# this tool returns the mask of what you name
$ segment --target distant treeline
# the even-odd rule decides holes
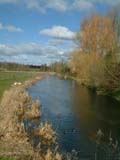
[[[45,64],[39,65],[27,65],[23,64],[13,63],[0,62],[0,71],[42,71],[46,72],[44,71],[55,72],[65,74],[69,73],[70,72],[70,68],[68,66],[66,62],[56,62],[50,65]]]
[[[49,71],[50,69],[50,67],[45,64],[43,65],[28,65],[22,64],[12,63],[0,62],[0,71]]]

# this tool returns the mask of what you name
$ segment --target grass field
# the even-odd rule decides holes
[[[12,83],[13,84],[16,80],[18,82],[22,82],[36,75],[38,73],[34,72],[15,72],[9,71],[11,72],[0,72],[0,100],[2,96],[4,91],[10,87]]]

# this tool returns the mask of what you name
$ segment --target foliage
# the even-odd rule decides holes
[[[39,71],[37,72],[42,71],[49,71],[49,66],[45,65],[47,64],[39,65],[28,65],[22,64],[14,63],[0,62],[0,71]]]
[[[113,94],[115,92],[119,92],[120,90],[120,63],[116,63],[112,62],[111,63],[107,63],[105,69],[105,80],[103,84],[103,89],[105,89],[105,91],[111,94]]]
[[[43,124],[42,122],[38,128],[37,130],[36,128],[34,135],[40,137],[41,137],[42,143],[49,144],[55,144],[56,142],[56,134],[54,130],[52,129],[52,125],[47,123]]]
[[[50,68],[51,68],[51,72],[52,71],[63,74],[68,74],[70,71],[70,69],[67,63],[63,62],[56,62],[52,64]]]
[[[114,30],[116,34],[116,37],[117,41],[116,39],[117,50],[115,51],[119,52],[120,50],[120,6],[115,6],[117,7],[114,7],[108,15],[112,22],[114,29]]]
[[[31,98],[25,90],[24,86],[20,85],[21,86],[14,86],[4,93],[3,98],[0,105],[1,105],[0,110],[0,156],[13,157],[24,159],[25,159],[26,156],[28,160],[32,158],[33,159],[36,153],[34,151],[31,141],[29,137],[25,131],[23,120],[28,118],[28,115],[32,115],[31,118],[36,118],[36,112],[34,112],[34,110],[36,111],[37,109],[37,116],[38,114],[38,107],[39,109],[40,111],[39,103],[32,100]],[[39,135],[40,137],[41,143],[49,144],[49,147],[51,143],[55,143],[56,138],[56,134],[52,128],[50,124],[45,123],[45,125],[41,124],[38,130]],[[61,156],[57,153],[53,153],[49,149],[45,155],[41,147],[40,150],[38,150],[42,153],[40,155],[38,151],[39,157],[44,156],[43,160],[47,160],[49,156],[50,157],[56,157],[53,159],[59,160]],[[9,115],[8,113],[9,110]]]
[[[112,17],[106,16],[95,15],[90,17],[89,19],[85,19],[81,25],[81,30],[78,34],[76,38],[79,43],[79,48],[75,51],[73,53],[71,57],[69,65],[70,65],[71,71],[79,80],[79,82],[93,88],[95,88],[100,91],[102,91],[98,93],[107,93],[113,95],[119,92],[120,90],[120,56],[119,52],[120,32],[120,14],[119,14],[115,12]]]
[[[94,53],[98,54],[102,56],[114,53],[114,51],[116,47],[116,33],[114,32],[114,28],[111,19],[109,17],[105,17],[97,15],[93,15],[95,16],[91,16],[91,18],[83,22],[81,26],[82,31],[81,29],[82,34],[79,38],[81,45],[81,47],[84,53]]]
[[[73,53],[70,63],[72,73],[76,73],[76,75],[78,78],[80,83],[83,84],[87,85],[88,86],[92,86],[97,87],[101,85],[103,80],[104,74],[103,75],[104,65],[104,60],[98,55],[94,53],[89,54],[85,54],[81,52],[78,52],[74,54]]]

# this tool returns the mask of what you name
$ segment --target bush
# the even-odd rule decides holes
[[[72,73],[76,74],[76,75],[79,80],[81,84],[84,84],[88,86],[92,86],[97,87],[101,85],[103,80],[104,74],[104,60],[98,55],[93,53],[89,54],[86,54],[81,52],[77,52],[73,54],[70,62],[70,65]]]

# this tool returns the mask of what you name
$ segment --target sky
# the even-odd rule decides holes
[[[97,12],[104,15],[107,11],[116,6],[120,4],[120,0],[0,0],[0,62],[13,62],[25,64],[41,65],[42,64],[49,64],[53,63],[57,61],[64,61],[68,60],[72,51],[76,48],[75,37],[77,32],[80,31],[80,24],[85,17],[93,13]]]

